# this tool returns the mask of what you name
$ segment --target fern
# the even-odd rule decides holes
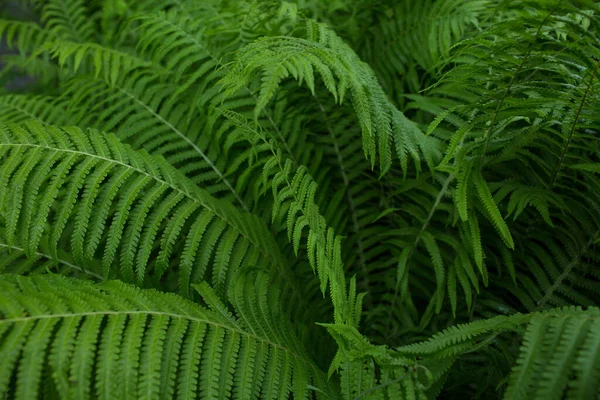
[[[0,394],[7,398],[205,398],[274,399],[593,398],[599,395],[600,347],[598,338],[600,210],[598,116],[600,8],[593,0],[437,1],[191,0],[33,0],[0,5],[0,86]]]
[[[158,281],[177,257],[180,268],[179,288],[184,295],[188,295],[192,276],[202,277],[214,265],[213,282],[221,293],[225,292],[228,266],[240,267],[247,259],[251,265],[272,262],[282,268],[285,264],[274,243],[269,244],[269,232],[249,216],[237,213],[230,205],[215,201],[210,195],[194,186],[163,160],[132,151],[113,137],[71,128],[62,129],[31,123],[23,127],[2,127],[3,180],[2,209],[12,211],[5,214],[6,226],[5,234],[9,247],[17,237],[21,243],[27,243],[26,252],[34,255],[42,238],[48,237],[51,252],[55,256],[66,226],[71,219],[74,225],[69,240],[73,257],[81,264],[93,259],[99,253],[105,277],[115,274],[127,282],[142,283],[149,279],[146,275],[152,271],[152,280]],[[181,234],[185,237],[181,255],[172,252]],[[154,240],[160,241],[160,246],[155,249]],[[229,238],[217,245],[220,237]],[[53,229],[46,229],[48,220]],[[152,255],[157,259],[150,263]]]
[[[305,83],[314,94],[315,70],[336,101],[342,103],[347,91],[351,92],[353,105],[363,134],[363,148],[372,165],[375,163],[375,156],[379,154],[379,164],[384,175],[391,166],[391,142],[403,142],[404,116],[390,104],[379,86],[373,73],[337,36],[326,28],[308,20],[302,38],[278,37],[260,39],[240,51],[230,73],[222,81],[228,93],[233,94],[254,75],[256,70],[262,70],[261,85],[255,111],[256,115],[262,110],[273,96],[281,81],[290,76]]]
[[[329,390],[324,375],[301,347],[278,312],[252,308],[261,304],[267,294],[258,274],[256,283],[235,285],[231,297],[236,311],[234,315],[218,300],[210,287],[205,284],[196,287],[211,308],[204,308],[176,296],[149,290],[142,290],[114,281],[99,285],[50,275],[25,278],[12,275],[2,276],[3,295],[1,324],[4,335],[2,350],[3,362],[0,384],[1,391],[17,398],[34,398],[38,396],[40,382],[48,380],[60,397],[95,398],[128,397],[160,398],[176,396],[182,398],[232,396],[236,398],[285,398],[292,390],[301,399],[309,395],[309,384],[323,391]],[[15,376],[21,384],[9,391],[10,376]],[[263,329],[277,323],[278,331]],[[240,296],[247,298],[250,304],[235,299]],[[137,364],[140,369],[130,367]]]

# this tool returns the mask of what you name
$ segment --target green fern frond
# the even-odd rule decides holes
[[[9,47],[0,56],[0,392],[6,398],[315,398],[332,399],[535,398],[590,398],[598,395],[600,274],[599,92],[600,8],[595,0],[422,0],[299,1],[260,0],[8,0],[0,8],[0,41]]]
[[[416,93],[428,85],[422,85],[423,75],[428,74],[434,77],[437,72],[441,70],[450,53],[452,46],[461,41],[472,29],[480,24],[480,20],[486,18],[486,10],[494,5],[486,0],[453,0],[412,2],[404,0],[384,5],[384,10],[373,14],[372,20],[363,22],[364,33],[356,37],[358,52],[374,69],[382,85],[395,101],[402,105],[405,101],[402,97],[405,92]]]
[[[248,135],[255,135],[248,140],[260,139],[269,146],[273,156],[263,167],[263,181],[268,181],[270,176],[273,197],[272,220],[286,219],[287,233],[289,241],[293,244],[294,253],[298,253],[301,241],[305,241],[308,261],[319,278],[321,291],[325,293],[329,283],[336,320],[341,320],[344,314],[343,310],[347,300],[347,290],[343,272],[341,252],[341,237],[337,236],[332,228],[328,226],[315,201],[315,196],[317,185],[304,166],[296,167],[290,158],[285,159],[274,142],[249,126],[247,120],[231,111],[220,111],[239,127],[245,129]],[[356,320],[347,319],[347,322],[357,324]],[[308,231],[306,236],[303,232],[306,227]]]
[[[17,124],[32,120],[38,120],[46,124],[63,125],[67,125],[69,121],[67,111],[68,105],[53,97],[43,96],[34,96],[18,94],[9,94],[0,97],[0,106],[1,114],[0,119],[4,124],[13,123]]]
[[[176,81],[180,81],[178,92],[183,92],[202,79],[202,83],[199,87],[201,91],[207,90],[209,83],[220,79],[223,74],[216,71],[220,61],[211,52],[215,52],[202,37],[203,26],[200,21],[196,21],[180,12],[163,13],[153,15],[143,15],[139,17],[140,25],[139,29],[143,32],[138,45],[139,51],[143,54],[150,54],[156,63],[163,63],[166,69],[173,72]],[[194,67],[201,64],[201,68]]]
[[[53,40],[56,36],[52,33],[45,30],[35,22],[6,20],[0,20],[0,37],[2,37],[10,48],[14,47],[22,53],[31,52],[43,44],[50,40]]]
[[[511,399],[530,398],[541,399],[556,398],[581,399],[593,397],[598,394],[600,378],[598,367],[600,339],[598,330],[600,313],[598,309],[583,310],[575,308],[566,308],[559,311],[552,311],[538,314],[533,317],[525,333],[517,364],[513,369],[505,397]]]
[[[68,63],[73,72],[77,72],[82,64],[93,64],[94,77],[97,78],[102,72],[104,80],[112,85],[116,84],[120,76],[126,72],[132,71],[138,68],[150,66],[150,62],[139,58],[128,53],[113,49],[104,47],[95,43],[80,43],[61,40],[62,41],[46,41],[43,46],[38,47],[38,53],[49,52],[52,57],[57,59],[60,67]]]
[[[444,357],[452,356],[460,353],[466,349],[475,345],[475,340],[490,332],[495,333],[500,331],[513,329],[517,326],[528,322],[532,316],[518,314],[508,317],[504,316],[500,316],[490,319],[473,322],[468,324],[453,326],[439,333],[435,334],[432,338],[425,342],[413,344],[401,347],[396,350],[403,354],[412,354],[419,355],[432,354]]]
[[[261,39],[239,50],[236,55],[236,60],[230,71],[220,82],[226,87],[225,95],[234,95],[242,86],[250,84],[257,71],[261,71],[261,85],[255,112],[256,116],[268,104],[284,79],[292,77],[301,83],[305,82],[313,94],[317,74],[337,102],[342,103],[348,90],[351,95],[354,108],[363,133],[363,150],[373,166],[378,155],[382,176],[391,168],[391,143],[396,140],[403,142],[405,125],[401,113],[387,100],[372,71],[340,38],[323,26],[307,20],[305,38],[287,37],[269,37]]]
[[[269,314],[267,309],[246,308],[241,299],[254,303],[262,301],[260,296],[251,292],[252,286],[233,289],[235,316],[229,312],[223,314],[213,307],[211,311],[176,296],[132,287],[119,282],[110,282],[100,285],[53,276],[31,278],[3,275],[0,279],[2,290],[1,316],[0,325],[5,336],[0,352],[4,361],[0,374],[0,392],[13,394],[15,398],[36,398],[45,380],[63,397],[91,398],[130,397],[159,398],[169,397],[192,398],[198,396],[213,398],[224,396],[243,399],[258,398],[280,399],[289,398],[293,387],[295,398],[308,398],[310,384],[325,392],[329,390],[323,375],[306,354],[278,314]],[[203,296],[210,296],[211,289],[203,283],[198,289]],[[280,334],[265,328],[278,323]]]
[[[101,268],[100,264],[96,262],[88,262],[86,266],[77,265],[69,254],[61,251],[57,255],[53,255],[42,246],[33,254],[26,254],[25,249],[14,244],[9,245],[0,234],[0,272],[5,273],[24,275],[52,271],[63,275],[100,281],[104,280],[103,276],[100,274]]]
[[[82,0],[45,0],[41,10],[41,20],[47,30],[65,39],[80,42],[94,41],[95,31],[92,22],[89,18],[89,14],[85,4]]]
[[[77,79],[68,84],[65,95],[71,98],[70,103],[75,109],[72,114],[79,117],[77,124],[81,126],[92,126],[105,131],[112,131],[136,148],[142,148],[153,154],[162,155],[175,166],[180,168],[197,183],[206,184],[211,193],[230,192],[235,200],[246,209],[247,205],[225,175],[224,164],[214,162],[216,157],[215,150],[208,138],[199,141],[202,127],[201,122],[197,118],[191,121],[187,120],[187,110],[177,107],[177,103],[173,98],[175,87],[160,82],[160,78],[154,73],[142,70],[121,76],[114,87],[104,82],[87,78]],[[84,113],[78,112],[85,109]]]
[[[92,260],[98,253],[102,259],[103,276],[118,276],[128,282],[140,283],[159,280],[173,263],[179,266],[179,288],[185,296],[189,296],[189,284],[209,273],[216,289],[223,294],[234,270],[243,264],[276,265],[285,269],[283,260],[265,227],[253,218],[237,212],[231,205],[218,201],[185,179],[161,158],[154,158],[123,145],[113,136],[71,128],[62,129],[31,123],[24,126],[3,126],[1,147],[3,162],[1,212],[6,218],[6,238],[9,245],[18,237],[29,255],[35,254],[42,237],[49,237],[49,249],[55,257],[58,244],[70,236],[70,248],[75,260]],[[180,236],[186,245],[176,252],[174,247]],[[72,223],[72,231],[64,229]],[[229,238],[217,243],[220,237]],[[158,248],[153,244],[159,240]]]

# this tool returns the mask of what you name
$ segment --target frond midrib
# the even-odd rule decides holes
[[[121,87],[117,87],[118,90],[141,106],[176,134],[192,147],[218,176],[233,194],[236,199],[242,206],[244,210],[249,211],[248,207],[238,194],[224,175],[217,167],[200,148],[183,133],[172,124],[156,112],[149,107],[136,96]]]
[[[39,320],[75,318],[82,317],[104,315],[138,315],[165,316],[171,318],[178,318],[209,325],[216,327],[225,329],[248,337],[269,345],[269,346],[278,348],[288,353],[297,359],[312,367],[314,365],[312,361],[299,355],[287,347],[263,337],[253,334],[231,325],[222,324],[209,319],[205,319],[189,315],[149,310],[137,310],[115,311],[106,310],[104,311],[95,311],[72,313],[50,314],[42,314],[24,317],[10,318],[0,320],[0,325],[5,324],[9,324],[22,323]]]
[[[70,268],[87,274],[103,282],[105,278],[101,275],[89,270],[79,266],[60,258],[55,258],[51,255],[45,253],[38,250],[34,254],[41,257],[57,262],[66,266]],[[0,248],[4,248],[10,250],[8,251],[15,250],[27,254],[25,249],[15,245],[9,245],[5,243],[0,242]]]
[[[154,180],[162,185],[166,185],[175,191],[181,193],[191,200],[201,205],[221,218],[232,228],[238,232],[240,236],[256,247],[259,251],[269,259],[274,260],[259,244],[254,241],[234,224],[233,224],[220,212],[191,193],[160,178],[147,172],[120,161],[105,157],[95,154],[72,149],[60,148],[30,143],[0,143],[0,147],[9,146],[19,147],[19,146],[45,149],[51,151],[70,153],[77,154],[87,157],[99,159],[107,162],[119,165],[146,176]],[[273,263],[280,268],[282,267],[275,262]]]

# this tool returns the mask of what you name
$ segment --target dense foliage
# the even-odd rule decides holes
[[[600,256],[596,251],[600,236],[600,5],[591,0],[300,0],[296,2],[222,0],[22,0],[0,20],[0,36],[12,52],[2,55],[0,111],[0,392],[6,399],[171,399],[427,399],[432,398],[589,399],[600,397]]]

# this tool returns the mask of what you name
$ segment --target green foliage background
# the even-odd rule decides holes
[[[86,399],[234,398],[239,399],[431,399],[435,398],[584,399],[600,398],[600,257],[596,252],[600,234],[600,83],[600,6],[593,0],[343,0],[253,1],[231,0],[30,0],[19,3],[20,12],[0,19],[0,36],[12,52],[2,56],[0,105],[0,392],[5,398]]]

